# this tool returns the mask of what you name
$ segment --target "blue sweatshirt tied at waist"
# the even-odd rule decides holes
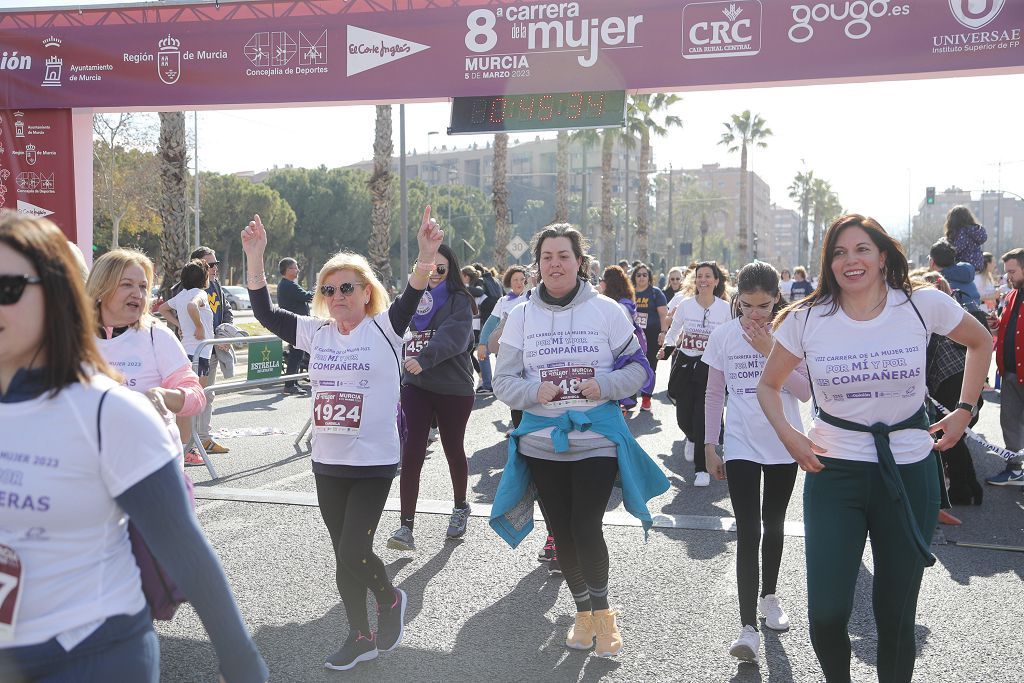
[[[557,417],[542,417],[526,411],[520,424],[509,436],[508,459],[495,496],[489,524],[514,549],[533,529],[533,506],[536,494],[525,457],[519,453],[518,444],[520,436],[552,427],[550,434],[557,453],[567,452],[570,447],[569,432],[592,430],[616,444],[619,473],[616,485],[622,488],[624,506],[629,513],[641,520],[646,540],[653,521],[646,502],[669,489],[669,481],[654,461],[639,445],[630,432],[618,406],[611,400],[584,412],[571,410]]]

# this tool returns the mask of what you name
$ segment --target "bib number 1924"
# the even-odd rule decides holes
[[[363,407],[363,395],[355,392],[347,392],[329,391],[327,392],[317,392],[314,402],[313,411],[314,428],[318,433],[355,435],[359,433]]]

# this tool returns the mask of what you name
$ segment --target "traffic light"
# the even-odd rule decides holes
[[[926,205],[935,205],[935,187],[926,187]]]

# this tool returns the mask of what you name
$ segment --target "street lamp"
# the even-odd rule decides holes
[[[431,152],[431,136],[437,135],[440,133],[437,131],[429,131],[427,134],[427,163],[426,165],[428,170],[431,174],[431,178],[433,176],[431,162],[430,158]],[[427,182],[428,188],[428,199],[429,197],[429,187],[430,183],[428,178]]]

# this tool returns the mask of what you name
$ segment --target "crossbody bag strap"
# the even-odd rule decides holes
[[[102,407],[106,397],[110,390],[109,388],[102,392],[98,405],[96,422],[98,451],[102,451],[102,436],[101,421]]]
[[[389,349],[391,350],[396,361],[398,368],[399,385],[401,385],[402,366],[393,345],[380,325],[375,318],[371,318],[371,320],[384,337]]]

